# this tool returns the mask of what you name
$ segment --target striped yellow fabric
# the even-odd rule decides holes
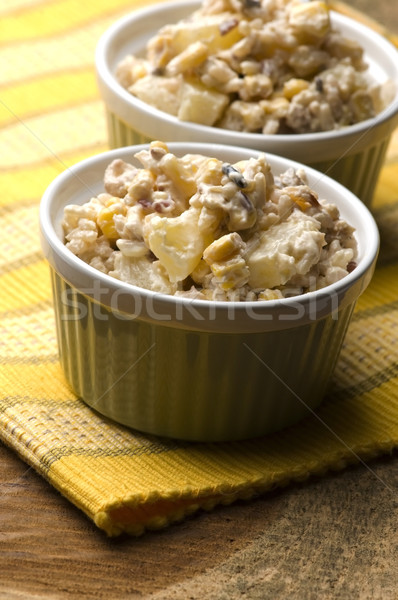
[[[359,301],[335,375],[332,390],[317,413],[293,428],[259,440],[217,444],[187,444],[136,434],[95,414],[72,394],[65,382],[58,361],[48,268],[40,251],[38,232],[38,201],[49,182],[69,165],[107,148],[104,112],[95,84],[93,61],[96,40],[112,21],[146,2],[135,0],[1,0],[0,5],[0,239],[0,370],[0,438],[111,536],[126,532],[137,536],[147,529],[162,527],[201,508],[207,510],[281,486],[360,461],[371,470],[370,458],[389,452],[398,445],[398,177],[398,138],[393,139],[376,193],[375,212],[382,238],[381,254],[374,280]]]

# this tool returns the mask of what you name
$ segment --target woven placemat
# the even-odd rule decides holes
[[[332,389],[319,410],[296,426],[268,437],[244,442],[213,444],[186,444],[140,435],[95,414],[71,393],[63,377],[58,361],[48,267],[40,250],[38,230],[38,204],[43,191],[56,175],[82,158],[106,150],[106,131],[103,107],[96,88],[93,66],[94,48],[99,35],[119,16],[145,3],[132,0],[100,1],[83,5],[76,0],[52,0],[15,3],[0,8],[2,27],[0,42],[0,125],[1,187],[0,204],[0,332],[0,438],[109,535],[140,534],[146,529],[162,527],[201,508],[208,509],[307,478],[391,451],[398,445],[398,198],[398,143],[393,139],[377,190],[374,209],[383,242],[377,269],[371,285],[359,301],[334,377]]]

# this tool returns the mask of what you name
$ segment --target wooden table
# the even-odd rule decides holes
[[[283,598],[304,600],[319,599],[349,599],[396,600],[398,596],[397,552],[398,548],[398,456],[383,458],[279,491],[250,502],[219,508],[210,513],[202,513],[168,529],[138,538],[110,539],[7,448],[0,445],[0,529],[0,598],[102,599],[151,598],[162,600],[219,600]]]

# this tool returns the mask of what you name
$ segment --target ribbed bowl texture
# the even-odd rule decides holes
[[[143,148],[139,146],[114,150],[83,161],[58,176],[44,194],[40,209],[42,246],[51,268],[55,313],[61,364],[73,391],[95,410],[118,422],[146,433],[193,441],[218,441],[243,439],[264,435],[290,425],[311,414],[322,401],[339,354],[356,300],[371,281],[378,250],[378,232],[373,217],[361,201],[338,183],[316,171],[307,168],[309,183],[319,194],[338,205],[342,216],[355,227],[359,250],[358,267],[341,281],[322,290],[283,300],[232,303],[203,301],[157,294],[117,280],[94,269],[72,254],[64,245],[61,224],[64,205],[72,203],[83,203],[103,189],[102,178],[106,167],[116,156],[134,163],[133,154]],[[195,152],[215,156],[230,163],[259,154],[254,150],[219,145],[170,143],[170,150],[179,155]],[[266,155],[274,174],[299,165],[281,157]]]

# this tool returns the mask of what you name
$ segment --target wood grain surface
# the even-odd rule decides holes
[[[380,459],[279,491],[250,502],[219,508],[209,514],[203,512],[180,524],[136,539],[109,539],[80,512],[7,448],[0,444],[0,599],[116,599],[135,598],[159,600],[251,600],[277,599],[302,600],[332,599],[398,600],[398,454]],[[350,4],[398,33],[398,8],[396,0],[350,0]]]
[[[1,494],[0,499],[1,545],[0,598],[93,598],[100,599],[151,598],[159,600],[219,600],[280,598],[299,599],[366,599],[395,600],[398,596],[398,572],[396,559],[398,548],[398,456],[385,457],[335,474],[305,482],[249,502],[220,508],[210,513],[202,513],[166,530],[147,534],[140,538],[110,539],[7,448],[0,445],[0,468]]]

